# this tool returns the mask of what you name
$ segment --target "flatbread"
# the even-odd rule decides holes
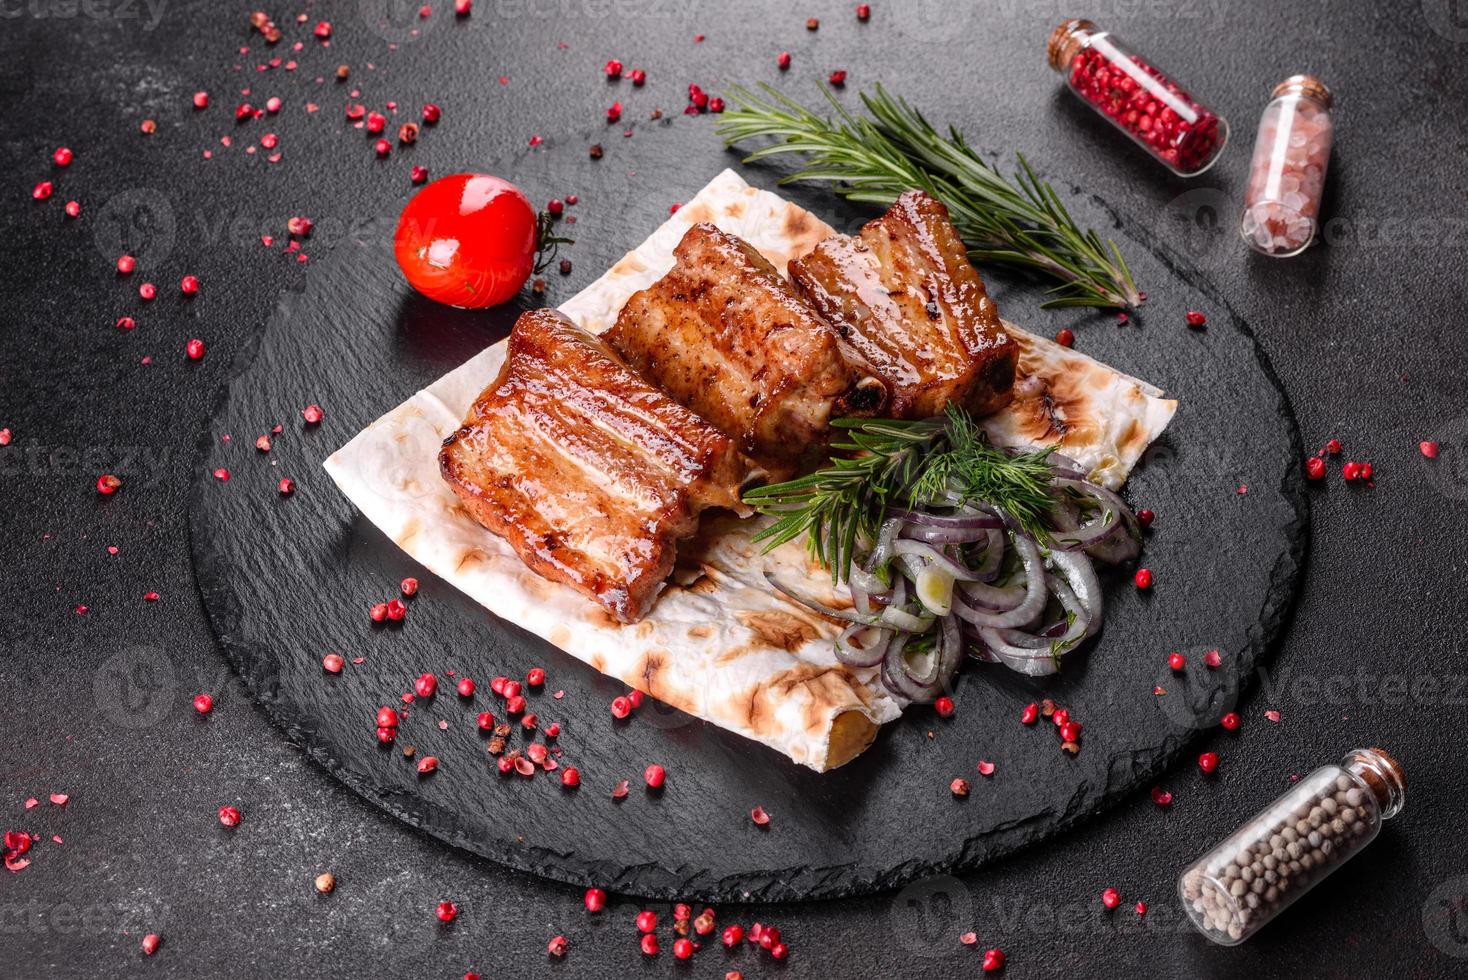
[[[751,539],[768,520],[706,517],[699,536],[680,550],[679,568],[646,618],[624,626],[577,592],[531,573],[505,542],[471,519],[437,471],[440,441],[458,427],[475,397],[496,376],[505,355],[504,342],[490,347],[368,426],[323,464],[344,494],[409,555],[491,611],[550,642],[595,669],[701,719],[769,746],[798,763],[822,772],[848,762],[871,744],[881,724],[896,719],[904,704],[883,689],[873,669],[848,669],[833,656],[835,625],[772,592],[763,576],[767,567],[789,584],[837,607],[850,602],[834,593],[828,572],[810,560],[802,543],[792,542],[765,556]],[[1148,443],[1165,427],[1175,407],[1158,390],[1074,352],[1012,328],[1022,344],[1021,385],[1015,408],[986,423],[997,442],[1012,446],[1059,445],[1108,486],[1119,486]],[[628,297],[660,278],[673,265],[673,248],[692,224],[704,220],[747,240],[780,270],[834,231],[820,219],[774,194],[751,187],[727,169],[598,280],[559,308],[574,321],[596,334],[610,327]]]

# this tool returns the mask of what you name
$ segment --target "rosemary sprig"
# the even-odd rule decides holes
[[[920,506],[945,499],[944,494],[957,491],[964,499],[998,506],[1043,541],[1044,519],[1052,504],[1049,487],[1048,450],[1014,455],[988,445],[982,431],[964,409],[950,406],[946,417],[914,421],[879,419],[840,419],[830,423],[845,434],[831,448],[853,455],[832,457],[830,466],[800,478],[747,491],[742,499],[758,511],[779,518],[755,537],[768,550],[807,534],[811,555],[830,568],[836,582],[845,578],[859,542],[873,540],[890,506]]]
[[[945,137],[903,99],[889,95],[879,83],[873,94],[861,93],[867,115],[852,114],[826,91],[834,116],[821,116],[764,84],[762,96],[738,87],[731,92],[739,108],[724,115],[717,131],[728,145],[764,137],[775,141],[750,153],[746,162],[787,154],[803,157],[807,167],[782,181],[810,180],[838,184],[837,191],[851,201],[888,206],[905,190],[919,188],[945,203],[972,260],[1017,265],[1058,279],[1046,307],[1131,307],[1140,302],[1140,294],[1115,243],[1077,225],[1048,183],[1040,180],[1021,154],[1013,183],[984,161],[955,127]]]

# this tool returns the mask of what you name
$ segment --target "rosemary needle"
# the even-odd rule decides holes
[[[761,138],[775,141],[751,152],[746,162],[782,155],[802,156],[807,166],[783,181],[809,180],[838,184],[837,192],[852,201],[887,206],[907,189],[921,189],[944,203],[972,261],[1020,266],[1058,280],[1045,307],[1131,307],[1140,302],[1140,294],[1115,243],[1077,225],[1048,183],[1040,180],[1021,154],[1011,182],[972,150],[956,127],[945,137],[903,99],[889,95],[879,83],[873,93],[860,95],[867,114],[853,114],[826,92],[834,114],[826,118],[764,84],[761,96],[739,87],[731,91],[738,108],[724,115],[717,130],[727,145]]]

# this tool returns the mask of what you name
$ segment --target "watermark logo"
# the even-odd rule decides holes
[[[914,40],[931,44],[945,44],[961,37],[972,38],[979,29],[977,25],[981,5],[973,3],[954,3],[949,0],[904,0],[901,4],[888,6],[885,10],[899,32]]]
[[[96,707],[114,724],[131,729],[140,729],[157,725],[169,712],[177,686],[174,664],[163,650],[149,646],[135,646],[118,651],[102,664],[93,678],[93,696]]]
[[[887,909],[888,935],[896,938],[907,951],[925,957],[949,956],[955,938],[969,929],[974,915],[973,900],[970,890],[961,880],[951,876],[936,876],[912,882],[894,897]]]
[[[97,250],[109,264],[126,254],[135,257],[144,269],[160,267],[170,254],[175,244],[177,220],[171,200],[161,192],[151,188],[136,188],[118,194],[109,199],[100,211],[93,225],[93,239]]]
[[[1431,892],[1423,906],[1422,921],[1425,934],[1434,947],[1448,956],[1457,959],[1468,959],[1468,875],[1458,875],[1441,883]]]
[[[1156,233],[1163,243],[1192,259],[1197,265],[1207,265],[1236,254],[1240,245],[1238,230],[1239,204],[1220,188],[1195,188],[1175,197],[1164,209]]]
[[[443,22],[454,17],[451,4],[446,10],[434,11],[431,5],[426,5],[416,0],[358,0],[357,6],[359,17],[371,32],[386,41],[396,44],[419,40],[431,33]]]
[[[1463,0],[1422,0],[1422,9],[1425,20],[1432,31],[1445,39],[1459,44],[1468,42],[1468,3]]]
[[[1195,646],[1176,650],[1185,657],[1186,669],[1181,672],[1172,672],[1165,657],[1159,659],[1159,666],[1154,680],[1154,704],[1173,724],[1185,729],[1200,730],[1217,726],[1222,716],[1236,707],[1241,687],[1236,658],[1215,647]],[[1215,668],[1207,666],[1212,654],[1217,654],[1219,666]],[[1155,693],[1159,688],[1164,694]]]

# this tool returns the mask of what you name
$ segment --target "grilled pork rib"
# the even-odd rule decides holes
[[[791,276],[804,298],[840,331],[845,341],[886,380],[890,393],[889,415],[902,418],[922,418],[940,414],[951,401],[977,414],[989,414],[1010,402],[1017,353],[942,204],[919,190],[904,192],[884,216],[865,225],[858,238],[837,234],[790,264]]]
[[[800,300],[786,280],[751,245],[708,224],[693,225],[675,249],[675,266],[663,279],[632,296],[605,338],[643,376],[736,440],[741,450],[765,467],[773,478],[784,478],[825,447],[832,417],[877,415],[887,402],[885,384],[842,343],[835,329]]]
[[[479,523],[508,540],[524,562],[540,576],[577,588],[623,622],[634,622],[647,612],[674,563],[677,541],[695,533],[698,513],[708,507],[726,507],[747,515],[737,493],[748,466],[726,435],[646,382],[624,364],[606,344],[551,309],[523,313],[513,328],[501,373],[476,400],[464,425],[445,441],[439,457],[441,473]]]

